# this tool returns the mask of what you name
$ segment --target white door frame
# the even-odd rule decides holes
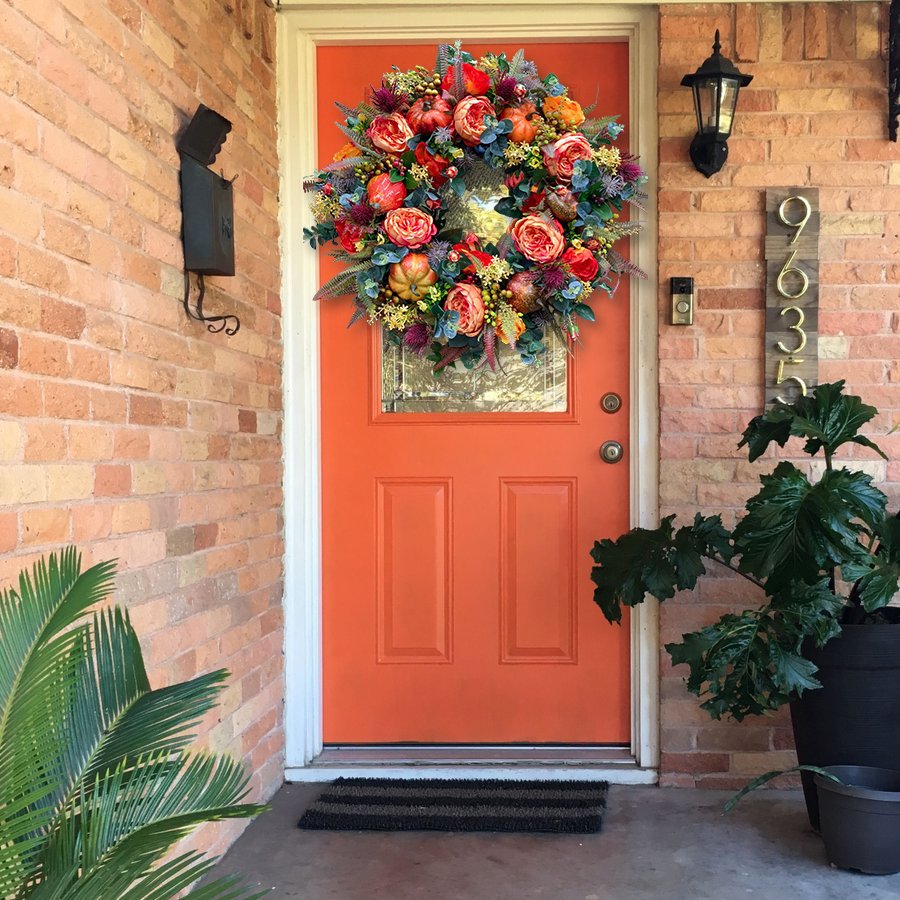
[[[281,231],[283,270],[285,502],[285,678],[286,777],[291,781],[329,778],[323,767],[307,768],[323,750],[322,718],[321,506],[318,305],[310,300],[318,285],[318,255],[303,242],[302,228],[313,223],[301,181],[316,169],[316,49],[317,45],[365,43],[514,40],[626,39],[630,43],[631,147],[651,176],[644,232],[632,248],[632,259],[650,275],[645,281],[633,280],[631,290],[631,523],[653,528],[658,522],[658,429],[656,215],[657,131],[657,9],[650,7],[597,4],[508,4],[465,6],[444,2],[362,4],[351,8],[309,0],[283,5],[278,20],[278,81],[281,175]],[[642,604],[631,615],[632,742],[628,763],[586,773],[619,781],[655,782],[659,751],[658,622],[657,604]],[[510,772],[480,765],[479,775],[496,778]],[[438,773],[419,764],[413,771],[417,777]],[[392,766],[390,774],[396,777],[407,771]]]

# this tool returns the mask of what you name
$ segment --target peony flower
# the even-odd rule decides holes
[[[471,64],[463,63],[463,78],[465,93],[471,95],[482,95],[490,88],[490,76]],[[455,67],[451,66],[443,78],[441,86],[444,91],[452,92],[455,84]]]
[[[417,249],[428,243],[435,235],[437,231],[431,215],[417,208],[401,208],[388,211],[384,221],[384,229],[391,241],[397,245],[413,249]]]
[[[416,146],[415,153],[415,158],[417,163],[426,169],[431,179],[432,186],[436,188],[444,184],[447,180],[446,173],[449,161],[448,159],[440,155],[430,152],[425,142],[421,142]]]
[[[543,147],[544,165],[550,175],[560,182],[565,183],[571,182],[575,162],[579,160],[592,160],[593,149],[587,139],[581,133],[571,133],[565,135],[554,142]]]
[[[475,336],[483,329],[485,308],[483,301],[481,290],[473,284],[461,283],[452,288],[447,295],[444,302],[444,310],[454,310],[458,312],[460,317],[457,326],[457,331],[468,336]]]
[[[354,253],[358,252],[357,242],[362,241],[364,237],[366,229],[348,220],[340,219],[335,222],[335,228],[337,232],[339,242],[343,249],[350,253]]]
[[[374,146],[388,153],[399,154],[408,149],[407,141],[414,136],[403,114],[393,113],[388,115],[380,115],[375,117],[367,132]]]
[[[595,278],[599,271],[599,264],[593,253],[586,247],[579,248],[569,247],[561,257],[561,261],[567,264],[572,274],[581,281],[590,282]]]
[[[474,146],[478,144],[482,134],[486,129],[485,116],[495,116],[495,108],[486,96],[466,96],[455,107],[453,122],[457,133],[468,146]]]
[[[563,253],[565,242],[562,227],[554,220],[550,220],[538,215],[528,215],[513,222],[508,230],[518,250],[527,258],[535,262],[542,263],[557,259]]]
[[[554,117],[569,127],[577,127],[585,121],[585,115],[579,103],[565,96],[548,96],[544,101],[542,106],[544,114],[550,118]]]
[[[386,212],[401,207],[407,195],[407,189],[402,181],[392,182],[389,174],[383,173],[373,177],[368,183],[367,188],[368,199],[372,207],[379,212]]]

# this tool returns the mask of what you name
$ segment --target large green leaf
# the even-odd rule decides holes
[[[807,439],[803,450],[813,456],[822,448],[830,457],[839,446],[850,441],[870,448],[886,458],[878,446],[868,438],[858,434],[858,430],[878,413],[876,408],[863,403],[859,396],[843,394],[844,381],[817,385],[811,393],[789,404],[778,402],[764,414],[753,419],[744,433],[739,446],[749,446],[749,461],[755,461],[773,441],[783,448],[790,435]]]
[[[874,530],[879,540],[879,544],[876,553],[861,560],[845,563],[842,568],[842,577],[849,581],[856,581],[859,599],[865,609],[869,612],[879,609],[889,604],[900,588],[900,519],[891,517],[878,524]]]
[[[876,522],[883,519],[886,496],[872,485],[870,476],[844,469],[829,471],[814,485],[791,463],[781,462],[772,474],[761,476],[763,487],[747,504],[748,512],[734,531],[734,546],[741,553],[740,570],[765,581],[769,594],[777,593],[795,579],[813,583],[832,568],[863,557],[865,552],[859,541]]]
[[[674,531],[674,516],[666,517],[657,529],[636,528],[614,541],[606,539],[595,543],[590,555],[597,564],[592,570],[591,577],[595,584],[594,599],[609,622],[621,622],[621,605],[632,606],[643,601],[647,594],[661,601],[671,598],[678,591],[693,588],[700,576],[706,572],[703,557],[729,562],[733,555],[731,537],[718,516],[706,517],[697,514],[693,523]]]
[[[648,592],[660,601],[672,597],[676,589],[676,573],[669,559],[669,552],[673,536],[674,515],[665,518],[657,529],[636,528],[614,541],[607,539],[595,542],[591,555],[597,565],[592,568],[591,577],[595,584],[594,599],[609,622],[621,622],[621,605],[632,606],[642,602]]]

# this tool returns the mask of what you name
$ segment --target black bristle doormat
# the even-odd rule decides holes
[[[395,779],[337,778],[305,812],[298,823],[300,828],[314,830],[442,831],[449,832],[495,832],[588,834],[600,831],[608,788],[608,782],[570,781],[518,781],[462,779]]]

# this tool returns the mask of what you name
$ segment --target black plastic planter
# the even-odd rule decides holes
[[[801,699],[790,705],[798,758],[801,764],[823,767],[838,765],[870,766],[892,770],[900,760],[900,625],[845,625],[841,635],[827,643],[824,648],[804,647],[804,655],[819,667],[818,677],[823,688],[805,692]],[[804,771],[802,780],[810,823],[815,830],[819,831],[819,812],[813,775]]]
[[[892,874],[900,871],[900,771],[858,766],[827,766],[826,770],[842,780],[843,784],[837,784],[819,775],[813,777],[818,793],[822,837],[828,861],[839,868],[858,870],[868,874]]]

